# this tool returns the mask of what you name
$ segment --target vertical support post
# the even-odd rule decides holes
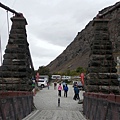
[[[58,107],[60,107],[60,98],[58,98]]]

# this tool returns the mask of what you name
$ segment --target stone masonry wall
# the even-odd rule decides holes
[[[4,58],[2,66],[0,68],[0,90],[6,90],[23,91],[31,91],[32,89],[31,71],[30,64],[29,43],[28,45],[27,38],[26,29],[25,27],[27,23],[25,18],[22,16],[15,16],[11,18],[12,22],[12,25],[9,37],[8,43],[5,50]]]
[[[93,25],[94,29],[94,40],[90,42],[92,43],[90,44],[91,50],[89,60],[89,61],[86,78],[85,81],[85,91],[88,92],[100,92],[110,94],[108,93],[120,94],[119,81],[118,83],[117,76],[116,64],[114,61],[112,46],[112,42],[109,39],[109,35],[108,26],[109,20],[107,19],[101,18],[96,18],[94,21]]]

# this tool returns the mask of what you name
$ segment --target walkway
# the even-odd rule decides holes
[[[62,93],[62,97],[60,99],[60,107],[58,107],[58,98],[59,98],[57,94],[58,94],[57,90],[54,90],[53,88],[53,84],[48,91],[48,88],[44,88],[38,92],[34,98],[34,102],[37,109],[37,110],[32,113],[33,114],[28,116],[23,120],[86,120],[82,114],[82,104],[78,104],[78,101],[73,100],[73,95],[74,95],[73,91],[73,87],[71,85],[67,86],[69,87],[68,97],[66,99],[63,95],[63,90]],[[83,91],[81,91],[80,94],[80,98],[83,99],[83,95],[82,97]]]

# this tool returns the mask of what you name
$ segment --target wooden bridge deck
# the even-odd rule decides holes
[[[78,104],[78,100],[73,100],[74,90],[73,92],[73,88],[70,84],[69,87],[68,97],[66,99],[63,95],[63,91],[62,90],[62,95],[60,99],[60,107],[58,107],[58,91],[56,90],[54,90],[53,85],[51,85],[49,91],[48,88],[44,88],[38,92],[34,98],[34,102],[37,109],[36,111],[35,111],[31,114],[22,120],[85,120],[87,119],[83,116],[82,111],[82,104]],[[80,94],[80,98],[83,99],[83,91],[81,91]]]

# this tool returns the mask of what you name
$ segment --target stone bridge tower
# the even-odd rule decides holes
[[[32,63],[29,49],[29,45],[27,41],[26,27],[27,23],[26,19],[24,18],[22,14],[19,15],[21,16],[18,16],[16,15],[11,18],[12,24],[11,31],[10,31],[8,43],[6,47],[5,53],[3,57],[4,57],[2,66],[0,68],[0,89],[2,90],[6,90],[23,91],[31,91],[32,89],[32,79],[31,81],[32,74],[32,70],[33,66]]]
[[[109,34],[108,25],[109,20],[102,18],[97,18],[93,20],[94,34],[93,39],[90,45],[91,49],[90,55],[89,57],[89,61],[87,73],[85,81],[85,89],[83,107],[83,112],[88,119],[93,120],[119,120],[120,118],[119,110],[120,108],[120,90],[119,83],[117,79],[118,75],[117,76],[116,64],[114,61],[113,53],[112,48],[112,43],[109,38]]]
[[[4,8],[6,10],[11,12],[15,14],[16,15],[11,18],[12,23],[11,30],[9,36],[8,43],[6,46],[5,53],[3,57],[3,62],[1,66],[0,67],[0,119],[5,120],[21,120],[33,111],[34,107],[33,98],[33,94],[32,89],[33,91],[32,84],[32,75],[34,71],[34,67],[33,66],[31,57],[29,49],[29,45],[27,41],[27,37],[26,28],[27,22],[26,20],[21,13],[19,13],[4,5],[0,2],[0,7]]]
[[[110,93],[119,94],[120,92],[119,83],[117,79],[118,76],[117,75],[116,64],[114,60],[112,48],[112,43],[109,38],[108,24],[109,20],[107,19],[95,19],[93,24],[94,28],[94,40],[92,40],[91,45],[90,43],[91,48],[89,64],[88,69],[88,73],[86,79],[86,91],[91,92],[100,92],[108,94]]]

